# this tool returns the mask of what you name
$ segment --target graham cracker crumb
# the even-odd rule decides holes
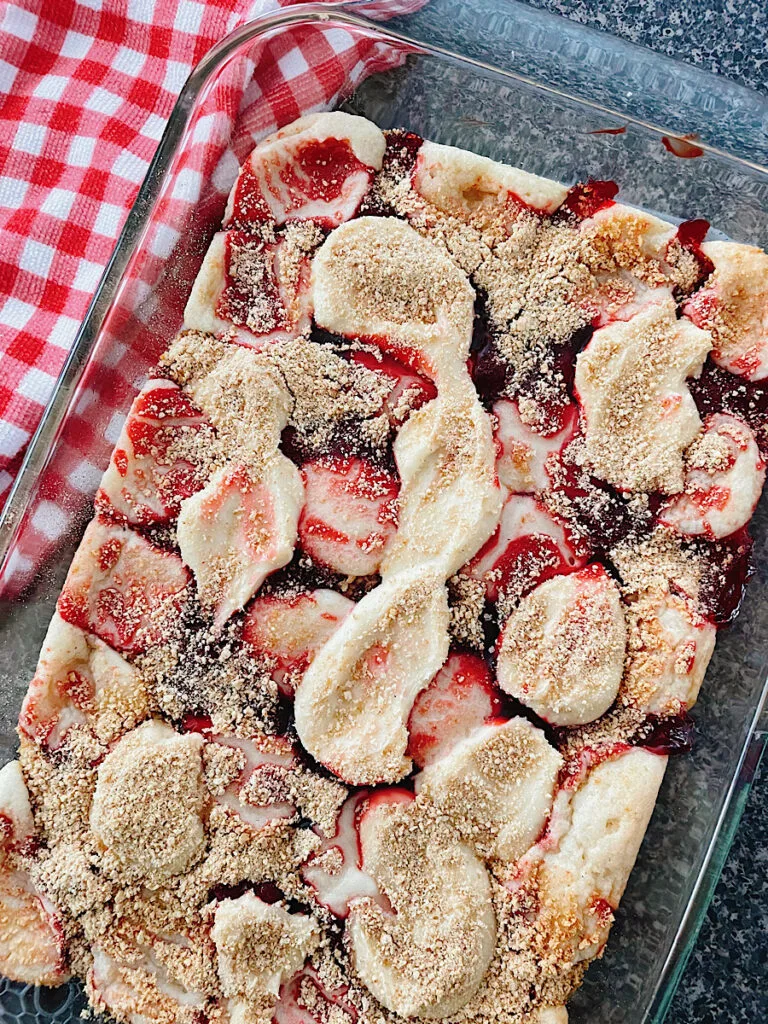
[[[346,431],[364,429],[370,446],[381,451],[389,435],[389,420],[381,410],[392,384],[383,376],[343,358],[329,345],[320,345],[303,338],[277,344],[269,350],[270,359],[279,371],[292,400],[289,423],[297,432],[300,441],[314,453],[322,454],[331,450],[333,441],[338,441]]]
[[[459,572],[447,581],[450,612],[451,616],[449,628],[450,634],[454,641],[480,651],[484,648],[483,616],[485,607],[485,584]]]
[[[237,622],[231,621],[219,632],[192,607],[188,606],[182,613],[164,643],[155,645],[136,658],[135,664],[145,685],[164,714],[177,721],[187,714],[205,713],[211,717],[215,732],[248,735],[256,731],[274,732],[277,709],[277,687],[266,668],[242,643]]]
[[[246,758],[244,750],[214,742],[205,744],[203,751],[203,769],[205,784],[209,792],[214,796],[220,796],[237,779],[246,766]]]

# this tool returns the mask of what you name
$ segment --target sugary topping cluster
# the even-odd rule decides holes
[[[614,183],[590,181],[570,187],[337,112],[304,117],[259,145],[244,164],[187,305],[183,327],[133,404],[96,497],[96,513],[75,556],[21,713],[19,760],[0,771],[0,970],[44,985],[82,977],[92,1005],[126,1024],[379,1024],[438,1019],[457,1024],[564,1024],[566,1001],[603,948],[671,754],[689,747],[693,706],[720,627],[737,611],[748,569],[748,522],[763,488],[768,431],[768,256],[748,246],[705,241],[703,221],[675,226],[616,202]]]

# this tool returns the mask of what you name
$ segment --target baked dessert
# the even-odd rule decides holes
[[[258,145],[242,168],[187,305],[184,326],[133,403],[64,587],[21,713],[19,759],[0,771],[0,966],[9,977],[50,986],[81,977],[93,1007],[126,1024],[390,1024],[421,1019],[471,1024],[560,1024],[590,960],[601,955],[670,756],[690,746],[690,718],[720,627],[735,616],[748,572],[750,518],[763,487],[768,437],[768,256],[749,246],[706,241],[703,221],[676,226],[617,202],[610,181],[566,186],[340,112],[306,116]]]

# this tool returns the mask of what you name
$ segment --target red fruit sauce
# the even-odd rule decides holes
[[[304,144],[293,156],[293,160],[286,163],[282,176],[284,182],[311,200],[331,203],[342,195],[345,182],[351,175],[360,171],[368,172],[372,170],[359,161],[346,140],[328,138],[324,140],[311,140]],[[301,173],[296,173],[296,166]]]
[[[181,732],[188,733],[192,732],[201,734],[209,741],[213,733],[213,724],[210,716],[202,713],[188,713],[181,719]]]
[[[698,538],[694,545],[704,553],[709,567],[701,583],[700,601],[703,613],[719,626],[726,625],[734,620],[738,612],[747,582],[752,574],[751,555],[753,541],[745,527],[728,537],[716,542]]]
[[[216,313],[220,317],[257,334],[262,333],[249,322],[249,311],[253,308],[254,286],[244,287],[233,276],[230,269],[239,250],[266,252],[268,255],[276,248],[244,232],[227,232],[225,243],[225,267],[226,283],[216,307]],[[281,325],[284,319],[284,309],[279,293],[279,287],[275,276],[265,263],[256,289],[265,304],[269,305],[272,322],[263,333],[268,333],[277,326]],[[262,265],[253,260],[253,267]]]
[[[423,139],[417,134],[400,129],[394,129],[386,133],[386,148],[382,165],[382,172],[386,174],[393,171],[404,175],[411,172],[415,164]],[[377,192],[369,192],[364,198],[359,212],[361,216],[395,216],[395,211],[391,205],[383,200]]]
[[[681,137],[669,136],[662,136],[662,144],[667,151],[680,158],[687,159],[697,158],[703,156],[704,150],[692,141],[699,137],[694,134]]]
[[[277,886],[270,882],[255,883],[248,881],[243,881],[233,885],[227,884],[220,884],[213,886],[209,893],[209,898],[218,902],[227,899],[237,899],[248,892],[253,892],[257,898],[268,904],[273,904],[285,900],[284,894]]]
[[[243,166],[237,181],[233,201],[232,223],[237,227],[247,228],[248,223],[261,223],[271,221],[271,211],[263,196],[260,181],[251,168],[249,160]]]
[[[619,187],[614,181],[606,180],[589,179],[586,183],[578,183],[570,188],[568,193],[557,213],[574,215],[581,221],[592,216],[600,210],[613,205],[615,198],[619,191]]]
[[[703,219],[695,219],[683,222],[679,225],[676,237],[681,246],[693,254],[699,266],[699,274],[693,288],[698,288],[714,270],[714,263],[703,253],[701,246],[710,227],[709,222]]]
[[[279,168],[272,166],[266,168],[267,175],[277,172],[287,194],[285,202],[285,219],[289,220],[305,201],[332,203],[341,197],[346,182],[350,175],[360,171],[371,173],[372,169],[361,163],[345,140],[329,138],[324,140],[308,140],[291,152],[291,158],[281,161]],[[248,160],[243,166],[235,187],[231,225],[246,230],[252,225],[272,220],[272,213],[265,199],[261,180]]]
[[[717,366],[712,360],[708,359],[699,377],[688,380],[689,387],[702,419],[713,412],[724,412],[731,413],[744,419],[755,432],[757,442],[764,456],[768,455],[768,437],[764,428],[768,422],[768,380],[751,382]]]
[[[694,721],[687,712],[683,712],[678,715],[665,717],[654,715],[649,715],[644,726],[633,740],[633,745],[642,747],[656,754],[673,756],[688,753],[693,749],[695,730]]]

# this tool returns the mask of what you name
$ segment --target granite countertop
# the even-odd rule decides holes
[[[763,92],[768,91],[768,4],[763,0],[526,0],[531,6],[566,16],[577,22],[591,26],[726,77]]]
[[[669,1024],[761,1024],[768,1021],[768,758],[764,758],[728,859],[695,948],[667,1018]],[[763,0],[605,0],[527,0],[531,4],[689,62],[763,92],[768,92],[768,4]]]

